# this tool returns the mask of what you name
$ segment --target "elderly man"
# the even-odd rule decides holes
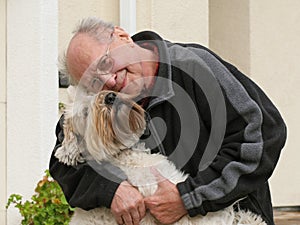
[[[120,27],[116,27],[97,18],[86,18],[76,29],[67,49],[64,64],[64,73],[69,75],[74,85],[82,85],[91,91],[112,90],[128,94],[144,107],[147,113],[148,128],[142,138],[152,151],[167,155],[181,170],[190,175],[185,181],[176,185],[156,174],[159,180],[158,189],[154,195],[144,198],[126,179],[118,169],[106,163],[100,164],[97,169],[85,162],[75,167],[70,167],[59,162],[54,155],[55,151],[62,143],[64,136],[62,129],[63,116],[56,129],[57,142],[50,161],[50,173],[60,184],[70,205],[88,210],[94,208],[104,206],[110,208],[118,224],[137,225],[144,215],[147,208],[161,223],[173,223],[186,214],[193,216],[219,210],[233,204],[238,208],[249,210],[260,215],[270,225],[274,225],[268,181],[275,167],[286,139],[286,127],[278,111],[269,99],[257,85],[232,65],[226,62],[210,50],[198,44],[190,44],[172,43],[162,39],[158,34],[148,31],[138,33],[132,37]]]

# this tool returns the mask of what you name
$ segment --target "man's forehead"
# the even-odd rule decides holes
[[[69,45],[67,52],[67,65],[70,73],[76,77],[74,78],[80,78],[84,72],[89,66],[105,48],[105,46],[98,42],[94,39],[86,34],[79,34],[75,36],[74,36]]]
[[[68,49],[68,52],[75,51],[75,53],[82,53],[91,51],[95,48],[101,48],[102,46],[96,39],[92,37],[87,34],[83,33],[78,33],[80,34],[75,35],[70,42]]]

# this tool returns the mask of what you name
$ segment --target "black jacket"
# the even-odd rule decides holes
[[[274,224],[273,219],[271,199],[268,184],[268,179],[273,172],[286,139],[286,127],[278,111],[269,99],[257,85],[233,66],[226,62],[209,50],[199,44],[181,44],[164,41],[155,33],[147,31],[134,35],[133,40],[143,47],[147,42],[158,47],[160,62],[156,82],[146,107],[148,123],[148,135],[143,136],[143,141],[155,152],[160,152],[168,156],[176,165],[180,169],[190,174],[187,180],[176,185],[190,216],[200,214],[204,215],[208,212],[222,209],[240,200],[238,207],[260,214],[268,224]],[[82,164],[75,168],[63,165],[52,155],[50,163],[50,173],[58,181],[71,205],[85,209],[89,209],[101,206],[110,207],[113,196],[122,179],[110,179],[106,176],[102,176],[87,164]],[[61,145],[63,139],[62,124],[62,119],[56,129],[57,141],[54,151]]]

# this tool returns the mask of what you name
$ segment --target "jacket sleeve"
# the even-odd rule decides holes
[[[186,208],[191,216],[199,214],[205,215],[207,212],[219,210],[226,207],[243,198],[263,185],[271,175],[276,165],[285,142],[286,138],[286,126],[279,112],[262,90],[253,82],[239,71],[233,66],[217,58],[207,51],[202,49],[197,51],[198,56],[206,63],[205,67],[214,75],[221,87],[225,98],[227,118],[225,135],[221,146],[216,157],[205,170],[199,171],[195,177],[190,177],[183,182],[176,185],[180,193]]]
[[[62,189],[69,204],[73,207],[78,207],[87,210],[103,206],[109,208],[116,190],[121,182],[123,181],[122,176],[114,176],[109,171],[113,166],[107,163],[99,164],[82,163],[75,167],[69,166],[59,162],[57,158],[54,155],[57,148],[60,147],[63,141],[64,137],[62,126],[63,126],[63,116],[62,116],[56,127],[56,133],[57,139],[55,147],[51,156],[49,168],[51,176],[58,182]],[[104,173],[105,176],[99,175]],[[118,170],[118,168],[113,168],[113,169]]]

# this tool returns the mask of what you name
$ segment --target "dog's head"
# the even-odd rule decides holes
[[[65,113],[64,130],[65,137],[61,148],[56,151],[56,157],[66,164],[75,165],[82,159],[82,155],[86,150],[92,158],[100,161],[117,155],[124,149],[130,148],[138,142],[140,137],[143,133],[146,125],[143,108],[133,101],[125,94],[112,91],[102,91],[95,95],[90,95],[81,88],[77,88],[76,95],[73,99],[72,103],[68,105]],[[72,93],[74,94],[74,89]]]
[[[93,158],[100,160],[116,155],[124,149],[131,147],[139,141],[139,137],[143,134],[146,125],[143,108],[133,101],[126,95],[121,93],[110,91],[102,91],[93,97],[87,110],[86,123],[86,130],[84,135],[84,139],[86,143],[87,149]]]

